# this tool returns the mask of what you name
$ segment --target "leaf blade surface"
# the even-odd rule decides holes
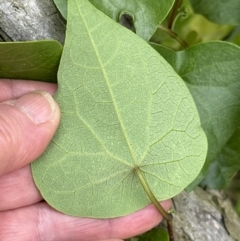
[[[225,0],[219,1],[198,0],[190,0],[190,1],[195,12],[203,15],[210,20],[217,23],[223,24],[227,24],[238,25],[240,22],[240,17],[239,13],[240,9],[240,3],[238,0],[224,1]]]
[[[202,125],[208,139],[208,145],[209,147],[206,161],[197,179],[192,184],[191,189],[197,185],[205,176],[209,167],[214,160],[224,147],[235,131],[240,120],[240,100],[239,96],[240,90],[240,73],[239,69],[240,59],[240,48],[237,46],[226,42],[212,41],[213,42],[204,43],[193,46],[183,51],[175,52],[162,46],[154,44],[151,44],[171,65],[183,79],[187,85],[193,97],[198,109]],[[213,171],[216,173],[219,171],[215,170]]]
[[[50,40],[43,41],[37,41],[15,42],[0,42],[0,77],[3,78],[20,79],[33,80],[37,80],[49,82],[57,82],[57,72],[59,64],[62,51],[62,47],[60,43],[56,41]]]
[[[228,141],[221,151],[214,160],[211,164],[204,179],[201,184],[203,186],[213,189],[222,189],[227,188],[230,184],[235,173],[239,170],[240,170],[240,144],[239,146],[240,140],[240,129],[239,126],[232,136]]]
[[[140,209],[150,203],[142,187],[136,174],[136,168],[141,170],[158,200],[165,200],[179,193],[199,172],[205,159],[207,144],[205,134],[201,128],[198,114],[193,100],[184,83],[165,60],[144,41],[136,35],[113,21],[91,5],[88,1],[70,0],[68,8],[68,18],[67,35],[59,72],[59,87],[56,98],[61,108],[61,122],[58,130],[46,152],[32,165],[34,179],[42,194],[49,204],[61,211],[70,215],[107,218],[125,215]]]

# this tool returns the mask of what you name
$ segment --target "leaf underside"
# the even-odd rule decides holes
[[[196,180],[191,185],[188,189],[189,191],[199,184],[206,174],[211,163],[214,162],[208,175],[207,180],[203,181],[205,186],[207,182],[210,187],[217,187],[223,180],[222,175],[229,179],[231,167],[227,168],[225,163],[235,163],[238,155],[232,154],[233,159],[228,157],[224,163],[223,158],[229,151],[227,146],[225,151],[225,146],[235,131],[240,121],[240,100],[239,96],[240,90],[240,67],[240,48],[236,45],[220,41],[212,41],[195,45],[183,51],[175,52],[162,46],[155,44],[151,44],[171,65],[180,76],[182,77],[191,93],[198,109],[203,129],[207,135],[208,143],[208,152],[205,164]],[[215,160],[218,154],[222,157]],[[220,168],[222,164],[222,171]]]
[[[200,120],[193,100],[183,81],[163,58],[144,41],[136,35],[113,21],[85,0],[68,0],[68,22],[66,40],[59,70],[59,87],[56,97],[61,109],[61,122],[57,132],[48,148],[42,156],[32,164],[32,171],[35,182],[46,201],[57,210],[70,215],[100,218],[107,218],[121,216],[131,213],[144,207],[150,203],[136,173],[136,169],[140,170],[158,200],[164,200],[173,197],[181,191],[197,176],[203,165],[207,150],[207,143],[205,135],[200,125]]]

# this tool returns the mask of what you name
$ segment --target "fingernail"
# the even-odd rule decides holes
[[[18,99],[7,102],[9,104],[13,105],[17,107],[35,123],[38,124],[44,123],[52,119],[55,113],[56,108],[56,104],[54,100],[50,94],[46,92],[42,91],[36,91],[31,93],[30,93],[23,96]]]

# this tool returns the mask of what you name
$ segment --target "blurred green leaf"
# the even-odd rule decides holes
[[[209,149],[206,162],[202,170],[197,179],[193,182],[188,190],[197,185],[204,177],[210,165],[234,133],[240,120],[240,48],[236,45],[225,42],[215,41],[217,42],[211,42],[199,44],[191,47],[183,51],[175,52],[162,46],[154,44],[151,44],[173,67],[178,74],[183,78],[193,97],[197,106],[200,116],[202,126],[207,136]]]
[[[238,32],[231,40],[231,42],[239,46],[240,46],[240,26]]]
[[[210,20],[217,23],[223,24],[227,24],[236,25],[240,24],[240,1],[238,0],[190,0],[190,1],[195,12],[203,15]]]
[[[150,38],[156,30],[158,26],[164,19],[167,15],[173,6],[174,0],[131,0],[133,1],[125,0],[118,1],[114,0],[89,0],[93,5],[104,13],[111,18],[117,22],[119,22],[122,13],[126,13],[133,17],[134,26],[137,34],[145,40],[149,40]],[[63,17],[67,18],[67,0],[54,0],[55,3],[61,13],[62,13]]]
[[[62,47],[60,43],[56,41],[49,40],[45,41],[18,42],[0,42],[0,78],[22,79],[29,80],[37,80],[49,82],[57,82],[57,73],[61,55],[62,51]]]
[[[222,149],[215,159],[211,164],[209,168],[206,176],[202,182],[201,184],[208,187],[212,189],[222,189],[228,187],[231,182],[234,175],[239,169],[240,171],[240,128],[239,126],[227,143]],[[240,99],[240,95],[239,93],[239,97]]]
[[[169,236],[167,231],[163,229],[157,228],[155,228],[151,230],[142,235],[139,239],[139,241],[169,241]]]
[[[230,32],[235,28],[230,25],[222,25],[215,23],[211,22],[201,15],[197,14],[194,14],[191,7],[188,2],[188,5],[183,5],[181,10],[172,30],[178,34],[187,44],[191,46],[198,43],[210,41],[215,40],[221,40],[228,36]],[[159,29],[157,30],[150,40],[152,42],[159,43],[164,46],[176,50],[181,50],[182,48],[176,40],[171,38],[170,36]],[[164,21],[163,25],[167,25],[167,21]]]

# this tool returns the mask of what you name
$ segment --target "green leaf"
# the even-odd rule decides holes
[[[203,15],[210,20],[217,23],[223,24],[227,24],[236,25],[240,24],[240,1],[238,0],[216,0],[212,1],[208,0],[190,0],[190,2],[195,12]]]
[[[87,0],[68,0],[68,7],[69,15],[65,45],[59,71],[59,87],[56,97],[61,109],[61,122],[59,128],[47,150],[39,159],[32,164],[32,170],[35,182],[45,200],[54,208],[70,215],[103,218],[107,218],[126,215],[144,207],[151,202],[146,195],[150,189],[143,189],[142,184],[149,185],[157,200],[164,200],[172,197],[180,192],[196,177],[203,165],[207,150],[207,143],[205,135],[200,125],[200,121],[196,107],[190,93],[182,80],[165,60],[142,39],[130,31],[115,22],[94,7]]]
[[[155,228],[147,232],[140,237],[138,241],[169,241],[169,236],[167,231],[163,229],[157,228]]]
[[[238,46],[225,42],[215,41],[217,42],[211,42],[199,44],[191,47],[183,51],[175,52],[160,45],[152,44],[152,45],[171,65],[184,80],[192,95],[198,109],[202,125],[203,128],[207,136],[209,149],[206,162],[198,178],[193,184],[192,186],[196,186],[204,177],[210,165],[234,133],[240,120],[240,49]]]
[[[53,0],[57,8],[61,14],[63,18],[67,19],[67,0]]]
[[[179,11],[177,19],[174,22],[174,26],[173,31],[175,32],[190,46],[194,45],[198,43],[210,41],[215,40],[221,40],[225,38],[233,31],[234,27],[230,25],[217,24],[209,21],[203,16],[198,14],[194,14],[194,13],[189,4],[186,3],[181,6],[183,10]],[[171,38],[169,34],[164,33],[159,27],[150,40],[150,42],[159,43],[164,46],[170,48],[174,50],[180,50],[183,48],[179,44],[175,39]]]
[[[238,32],[231,40],[231,42],[239,46],[240,46],[240,26]]]
[[[49,40],[45,41],[18,42],[0,42],[0,78],[22,79],[29,80],[37,80],[49,82],[57,82],[57,72],[59,64],[62,51],[62,47],[60,43],[56,41]]]
[[[158,26],[164,19],[167,15],[171,9],[174,3],[174,0],[131,0],[133,1],[125,0],[120,1],[116,0],[89,0],[94,6],[111,18],[117,22],[119,22],[120,17],[122,13],[127,13],[132,16],[136,31],[136,33],[144,39],[148,41],[156,30]],[[67,0],[54,0],[55,3],[65,19],[67,18]]]
[[[239,170],[240,170],[240,127],[238,127],[231,138],[223,148],[216,158],[212,163],[209,168],[206,176],[202,182],[201,184],[206,187],[206,186],[212,189],[222,189],[227,188],[230,184],[235,173]]]

